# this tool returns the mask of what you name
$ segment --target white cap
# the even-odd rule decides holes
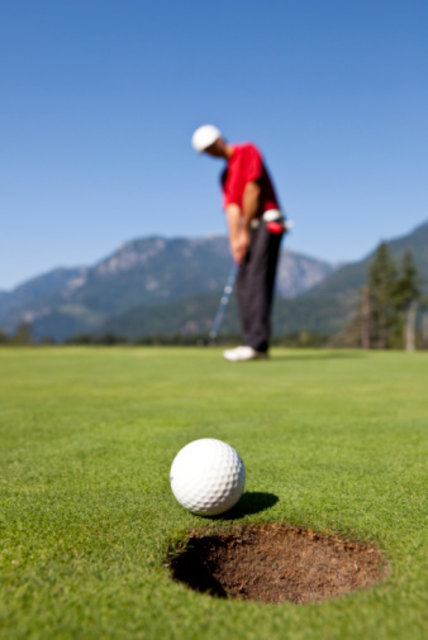
[[[221,133],[215,126],[211,125],[204,125],[195,130],[192,137],[192,144],[195,149],[200,152],[204,151],[206,149],[213,144],[221,137]]]

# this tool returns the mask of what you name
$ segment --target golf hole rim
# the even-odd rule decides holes
[[[194,591],[217,598],[254,601],[279,604],[288,602],[298,605],[333,600],[354,592],[371,589],[383,581],[389,573],[389,567],[386,557],[377,544],[336,533],[326,533],[282,522],[232,525],[226,528],[215,524],[201,529],[192,529],[168,550],[165,563],[173,581],[183,584]]]

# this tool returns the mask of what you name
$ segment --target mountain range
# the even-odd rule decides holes
[[[227,237],[218,236],[193,239],[185,238],[169,239],[157,236],[134,240],[126,243],[110,255],[90,267],[60,268],[27,281],[10,292],[0,292],[0,328],[11,334],[22,321],[30,322],[35,339],[49,336],[60,342],[79,333],[105,334],[112,333],[133,339],[155,334],[170,335],[181,333],[208,333],[231,266]],[[277,283],[277,295],[274,312],[274,329],[278,335],[306,331],[332,335],[342,330],[357,304],[359,290],[366,280],[368,267],[373,257],[375,249],[361,260],[335,268],[332,264],[289,251],[285,243],[281,254]],[[412,250],[420,277],[428,282],[428,221],[406,235],[387,242],[392,254],[399,262],[406,248]],[[223,332],[236,333],[239,329],[233,295],[222,326]]]
[[[38,340],[48,335],[58,341],[62,341],[78,333],[107,331],[112,321],[115,326],[122,316],[137,312],[143,315],[141,326],[136,328],[137,337],[148,333],[171,332],[167,322],[161,324],[160,319],[171,304],[175,312],[166,314],[170,321],[175,321],[173,331],[190,331],[193,326],[198,330],[199,322],[196,317],[192,324],[177,325],[180,305],[188,308],[189,300],[199,301],[207,320],[201,323],[204,327],[219,298],[232,264],[226,236],[215,236],[195,239],[179,238],[169,239],[157,236],[133,240],[127,243],[91,267],[59,268],[27,281],[10,292],[0,292],[0,327],[11,335],[21,321],[31,323],[33,336]],[[293,297],[309,289],[333,271],[334,267],[328,263],[283,249],[278,272],[277,290],[280,297]],[[117,332],[129,336],[119,325]],[[212,299],[205,308],[207,297]]]

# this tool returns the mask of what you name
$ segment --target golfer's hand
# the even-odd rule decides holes
[[[232,256],[236,263],[240,264],[244,258],[248,250],[250,243],[250,232],[245,228],[241,228],[235,237],[231,238],[230,243],[231,250]]]

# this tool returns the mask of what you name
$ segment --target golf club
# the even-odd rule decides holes
[[[225,286],[223,292],[212,326],[209,332],[209,337],[210,341],[214,341],[216,339],[222,320],[232,292],[238,268],[238,265],[234,262],[232,266]]]

